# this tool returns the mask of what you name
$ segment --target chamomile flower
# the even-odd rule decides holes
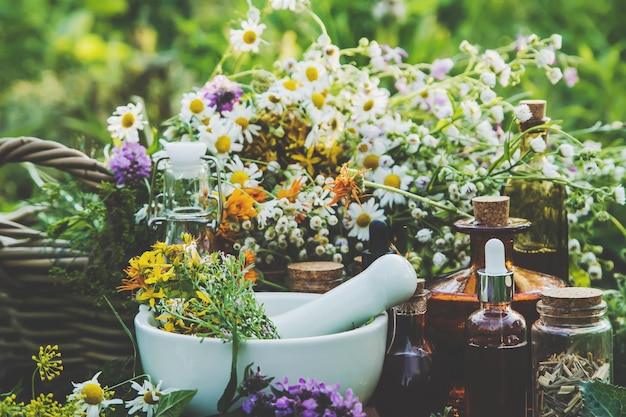
[[[406,167],[401,165],[395,165],[389,169],[383,168],[377,169],[373,176],[374,176],[374,182],[401,190],[408,190],[409,186],[413,179],[408,175]],[[374,190],[374,195],[379,199],[381,207],[393,207],[394,205],[403,204],[406,202],[406,198],[402,195],[396,192],[378,188]]]
[[[143,129],[147,122],[143,120],[143,107],[141,102],[136,104],[130,103],[125,106],[118,106],[112,116],[107,119],[108,127],[108,131],[110,131],[113,138],[121,140],[126,140],[130,142],[139,142],[138,131]]]
[[[377,202],[373,199],[370,199],[361,204],[354,202],[350,204],[345,221],[346,221],[346,226],[349,230],[348,236],[355,237],[361,241],[365,241],[369,240],[369,225],[373,220],[385,220],[385,214],[384,210],[380,208]]]
[[[254,188],[259,186],[259,182],[262,178],[262,172],[259,168],[256,163],[250,163],[248,166],[244,165],[238,155],[234,155],[232,159],[224,165],[230,171],[227,174],[227,178],[229,185],[225,187],[224,194],[228,196],[232,191],[232,187],[249,188]]]
[[[161,389],[162,381],[160,381],[155,387],[149,379],[145,379],[142,386],[133,380],[130,386],[137,392],[138,396],[134,399],[126,402],[125,406],[129,409],[128,414],[132,415],[138,411],[146,413],[147,417],[152,417],[156,412],[158,408],[158,402],[160,397],[175,391],[176,390],[171,388],[165,389]]]
[[[229,34],[230,42],[234,49],[239,52],[251,52],[258,53],[260,44],[264,42],[261,38],[261,36],[266,27],[264,23],[259,23],[258,19],[249,17],[241,22],[241,29],[231,29]]]
[[[252,143],[253,137],[258,135],[262,127],[251,122],[255,115],[255,111],[253,106],[244,104],[238,104],[230,111],[224,111],[223,116],[234,121],[241,129],[240,133],[239,142],[247,141],[248,143]]]
[[[73,391],[69,397],[69,401],[75,401],[79,411],[84,414],[85,417],[99,417],[101,411],[114,404],[123,404],[123,400],[119,399],[111,398],[113,393],[110,391],[105,391],[97,380],[101,373],[102,372],[97,372],[92,379],[81,383],[73,383],[74,387]]]
[[[386,111],[389,97],[389,91],[384,89],[375,88],[370,91],[359,94],[354,101],[353,110],[353,114],[356,121],[366,121],[373,120],[377,117],[382,115]]]
[[[215,108],[209,106],[208,100],[204,98],[202,93],[196,92],[189,92],[183,94],[181,101],[180,117],[183,122],[190,123],[195,120],[202,123],[211,117],[215,112]]]
[[[212,153],[218,156],[224,157],[233,152],[239,152],[243,149],[243,145],[237,141],[240,136],[240,132],[241,128],[236,123],[229,119],[222,118],[220,119],[212,119],[208,128],[204,131],[200,132],[199,139],[207,143],[207,149]]]

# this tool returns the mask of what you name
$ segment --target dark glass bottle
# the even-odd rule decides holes
[[[539,127],[551,120],[546,115],[546,100],[526,100],[519,102],[528,106],[533,116],[528,121],[518,122],[520,132],[524,133],[521,139],[520,150],[524,163],[514,168],[515,172],[523,174],[529,178],[519,178],[509,180],[501,193],[510,197],[510,216],[529,220],[532,225],[528,232],[516,236],[513,249],[513,257],[515,265],[561,278],[567,282],[569,278],[568,236],[568,226],[566,206],[567,190],[564,184],[552,181],[531,179],[534,174],[543,175],[542,170],[546,163],[546,151],[536,152],[531,148],[531,141],[541,137],[548,148],[548,131]]]
[[[448,397],[447,404],[451,406],[455,416],[464,416],[465,380],[464,376],[465,326],[467,317],[480,306],[477,294],[480,279],[478,271],[485,268],[485,243],[492,238],[496,238],[503,242],[505,249],[505,260],[507,268],[515,271],[513,278],[515,282],[512,306],[514,310],[522,313],[527,323],[533,323],[538,317],[536,304],[545,289],[565,287],[565,283],[556,277],[514,265],[512,255],[514,237],[529,230],[531,223],[524,219],[509,217],[509,198],[505,196],[484,196],[473,199],[474,218],[456,221],[454,230],[470,235],[471,266],[443,276],[428,285],[431,294],[427,316],[427,335],[435,347],[434,357],[439,365],[438,374],[442,381],[443,389]]]
[[[485,268],[479,271],[479,284],[477,292],[480,304],[480,308],[469,316],[466,323],[465,374],[465,416],[470,417],[526,417],[527,409],[527,389],[530,372],[529,351],[526,322],[523,316],[511,308],[514,288],[513,271],[505,267],[504,244],[495,238],[488,241],[485,246]]]
[[[436,365],[433,361],[433,347],[426,337],[424,332],[427,303],[430,293],[424,289],[424,279],[418,279],[418,286],[414,295],[404,303],[393,307],[391,317],[391,341],[385,356],[381,377],[374,395],[374,404],[379,417],[428,417],[433,413],[442,411],[445,404],[446,396],[442,395],[442,391],[436,389]]]

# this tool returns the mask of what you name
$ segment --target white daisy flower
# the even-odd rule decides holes
[[[362,241],[369,241],[369,226],[372,221],[377,220],[385,220],[385,215],[384,210],[380,208],[377,202],[373,199],[370,199],[360,205],[356,202],[352,202],[349,207],[345,220],[346,222],[346,226],[349,230],[348,236],[357,238]]]
[[[396,165],[390,169],[378,168],[374,174],[374,182],[395,188],[401,190],[408,190],[410,184],[413,180],[407,173],[407,167]],[[374,195],[379,199],[381,206],[385,207],[387,206],[392,207],[396,204],[403,204],[406,202],[406,198],[402,195],[396,192],[376,188],[374,191]]]
[[[205,130],[201,131],[199,134],[199,140],[207,143],[207,149],[213,154],[219,156],[225,156],[233,152],[239,152],[243,149],[243,145],[239,142],[237,140],[240,136],[241,127],[229,119],[221,118],[218,119],[213,118]]]
[[[246,141],[251,144],[253,140],[253,136],[257,136],[261,129],[261,126],[251,123],[251,121],[256,114],[252,105],[238,104],[234,106],[233,110],[223,112],[223,116],[234,121],[241,128],[239,142]]]
[[[215,114],[215,109],[209,105],[208,101],[203,97],[201,93],[195,92],[189,92],[183,94],[181,101],[181,106],[179,115],[182,121],[190,124],[193,120],[203,123],[208,119]]]
[[[307,60],[298,63],[293,74],[293,78],[303,84],[313,84],[317,85],[319,89],[325,88],[329,86],[328,73],[322,63],[311,60]]]
[[[376,88],[370,91],[361,93],[355,98],[352,112],[356,121],[366,121],[373,120],[384,113],[387,108],[389,94],[388,90]]]
[[[123,404],[122,399],[106,399],[105,392],[98,381],[101,372],[97,372],[92,379],[81,383],[72,383],[74,386],[73,392],[69,395],[69,401],[75,401],[79,412],[84,413],[85,417],[99,417],[101,411],[113,404]]]
[[[241,22],[241,29],[230,29],[230,42],[234,49],[239,52],[250,52],[258,53],[260,43],[265,42],[261,38],[261,36],[266,27],[264,23],[259,23],[257,18],[250,18],[250,15],[248,19]]]
[[[247,166],[244,165],[238,155],[234,155],[232,159],[224,165],[229,171],[227,177],[229,185],[225,186],[224,193],[227,196],[231,194],[234,187],[247,188],[253,188],[258,186],[262,177],[262,172],[259,168],[256,163],[251,163]]]
[[[265,109],[274,113],[278,114],[282,114],[284,111],[286,103],[284,101],[282,96],[275,91],[269,90],[265,92],[257,95],[257,99],[256,103],[259,108]]]
[[[175,391],[176,390],[171,388],[165,389],[161,389],[162,381],[160,381],[155,387],[150,380],[146,379],[143,383],[143,385],[139,385],[136,381],[132,381],[131,386],[137,392],[138,396],[134,399],[126,402],[126,408],[129,408],[128,414],[132,415],[138,411],[141,411],[147,414],[147,417],[151,417],[155,414],[158,407],[158,401],[161,396]]]
[[[107,119],[108,127],[107,129],[110,131],[113,138],[135,143],[139,142],[138,131],[143,129],[147,122],[143,120],[143,107],[140,101],[139,103],[135,104],[131,103],[125,106],[118,106],[112,115]]]

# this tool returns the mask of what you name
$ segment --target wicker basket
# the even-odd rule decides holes
[[[39,346],[58,344],[62,355],[64,369],[59,379],[39,387],[51,392],[70,393],[72,388],[71,381],[78,382],[91,377],[97,370],[110,365],[113,361],[124,362],[134,355],[131,341],[112,311],[106,307],[95,308],[95,300],[81,295],[49,274],[51,266],[84,269],[89,260],[86,256],[71,249],[68,242],[48,239],[45,234],[26,226],[34,213],[31,208],[26,207],[10,214],[0,214],[0,392],[7,392],[21,379],[26,392],[30,392],[30,379],[36,364],[30,357],[38,353]],[[96,187],[103,181],[112,182],[113,178],[106,166],[76,150],[68,148],[56,142],[29,137],[0,139],[0,166],[12,162],[31,162],[39,166],[52,167],[69,174],[74,178],[91,187]],[[123,319],[129,325],[133,322],[127,313]]]

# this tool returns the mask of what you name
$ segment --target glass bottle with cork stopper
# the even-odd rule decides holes
[[[465,368],[465,401],[467,417],[526,417],[527,383],[530,369],[526,322],[523,316],[511,307],[514,289],[513,270],[506,268],[504,244],[498,239],[493,237],[485,243],[485,268],[478,270],[479,279],[477,292],[480,308],[469,316],[466,323]]]
[[[425,316],[430,292],[425,289],[425,279],[418,279],[417,289],[410,299],[392,308],[390,316],[391,328],[390,326],[391,341],[385,355],[382,373],[373,398],[377,413],[381,417],[428,417],[433,413],[441,411],[445,405],[445,396],[436,387],[437,383],[436,379],[438,374],[433,358],[433,349],[432,345],[425,335]]]
[[[524,174],[522,178],[510,179],[502,190],[502,194],[509,196],[511,200],[510,214],[514,217],[524,218],[532,222],[532,228],[526,233],[517,235],[514,242],[513,258],[516,265],[558,277],[566,281],[569,279],[568,226],[566,206],[567,192],[565,184],[549,180],[533,178],[537,176],[544,177],[543,170],[547,162],[545,149],[548,149],[548,130],[540,126],[549,122],[550,118],[546,117],[546,100],[522,100],[519,105],[527,105],[532,116],[527,121],[517,121],[519,129],[522,134],[520,150],[523,163],[514,168],[515,172]],[[544,142],[533,146],[537,140]]]
[[[527,231],[532,225],[525,219],[509,217],[509,196],[484,196],[473,198],[474,218],[461,220],[454,223],[455,230],[470,235],[471,261],[470,266],[439,278],[427,286],[431,293],[426,320],[426,326],[428,337],[436,348],[434,355],[437,362],[441,364],[440,373],[449,403],[457,417],[464,415],[465,382],[463,368],[465,337],[465,321],[470,314],[480,307],[477,295],[478,270],[485,268],[485,260],[484,246],[489,239],[496,238],[503,242],[505,250],[505,263],[508,269],[514,270],[515,290],[511,307],[523,314],[527,323],[533,323],[538,317],[536,306],[543,289],[564,287],[565,283],[559,278],[515,265],[513,261],[513,241],[514,237]]]
[[[537,304],[539,319],[531,326],[533,383],[532,390],[534,416],[539,417],[547,415],[554,417],[577,417],[583,406],[579,385],[580,381],[600,381],[611,384],[613,376],[613,339],[611,323],[605,315],[607,308],[600,289],[581,287],[568,287],[559,289],[546,290]]]

